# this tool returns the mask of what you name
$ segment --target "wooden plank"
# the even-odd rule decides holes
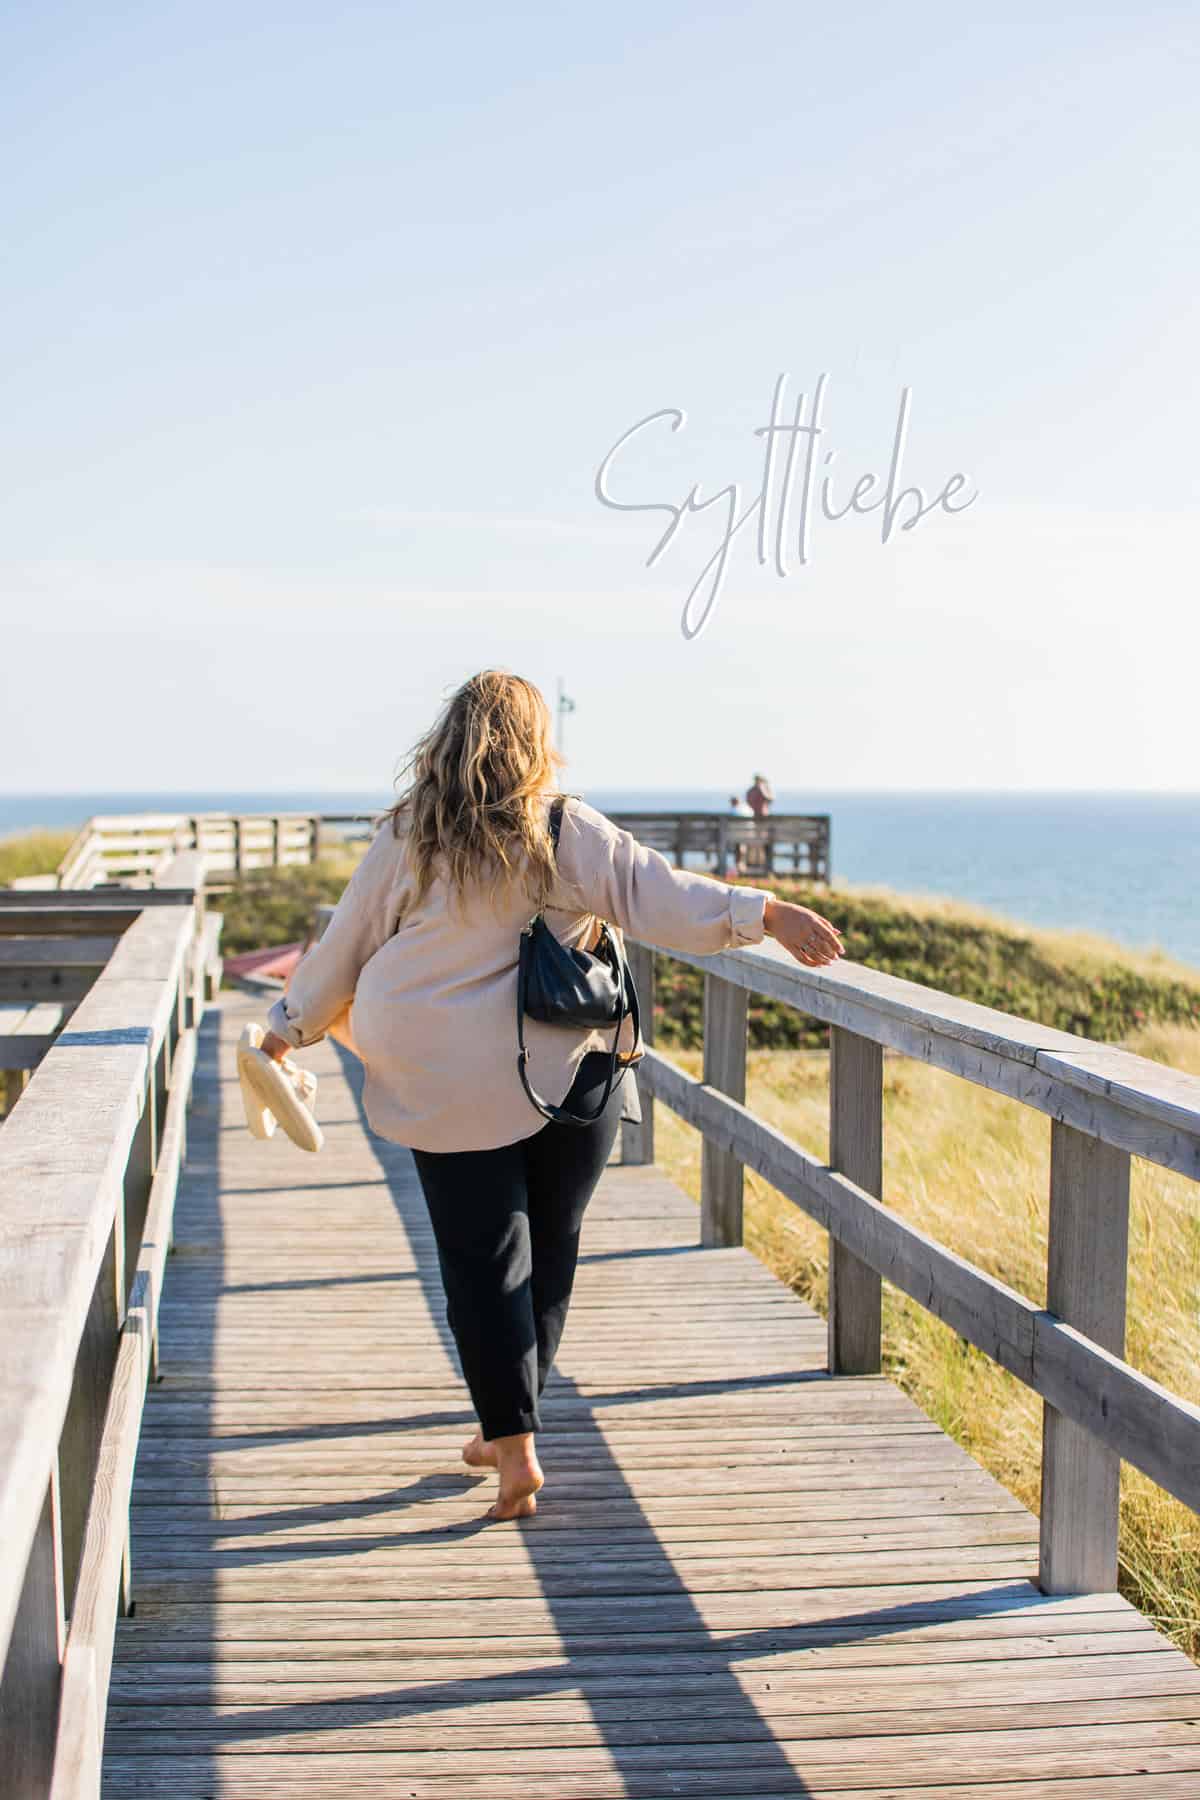
[[[39,1034],[23,1032],[18,1035],[10,1034],[0,1035],[0,1071],[31,1071],[36,1068],[55,1041],[55,1033]],[[30,1007],[29,1012],[40,1010]]]
[[[83,1549],[84,1535],[118,1349],[118,1337],[125,1310],[125,1246],[123,1213],[116,1213],[78,1346],[68,1405],[59,1442],[58,1463],[61,1495],[63,1583],[67,1612],[72,1608]]]
[[[74,1008],[88,996],[97,978],[97,972],[91,968],[81,969],[32,965],[34,966],[0,967],[0,1003],[11,1004],[21,1003],[29,1008],[44,1002]]]
[[[43,1800],[49,1783],[59,1697],[60,1666],[64,1633],[64,1619],[57,1477],[50,1478],[36,1508],[36,1527],[27,1554],[16,1568],[18,1596],[5,1656],[0,1661],[0,1757],[6,1800]],[[14,1546],[5,1543],[5,1565],[11,1570]]]
[[[76,1792],[74,1773],[96,1762],[103,1736],[115,1621],[121,1602],[126,1569],[127,1515],[149,1358],[150,1320],[136,1300],[122,1333],[99,1456],[83,1554],[63,1662],[63,1702],[57,1722],[54,1764],[57,1790],[65,1796]]]
[[[707,972],[704,979],[703,1046],[703,1078],[706,1084],[741,1102],[746,1099],[747,993]],[[737,1158],[706,1137],[702,1145],[701,1198],[701,1242],[706,1246],[741,1245],[743,1237],[743,1166]]]
[[[0,936],[0,966],[7,970],[83,969],[99,970],[105,966],[119,941],[116,936],[83,935],[62,937],[52,936],[32,936],[12,937]]]
[[[1027,1678],[992,1705],[979,1693],[964,1695],[960,1704],[924,1705],[904,1691],[873,1701],[866,1683],[849,1693],[832,1693],[828,1706],[809,1696],[773,1686],[757,1697],[732,1681],[711,1683],[708,1697],[604,1698],[587,1694],[565,1700],[551,1693],[513,1704],[492,1696],[458,1705],[438,1696],[436,1720],[428,1720],[429,1702],[418,1694],[384,1709],[368,1697],[356,1703],[344,1694],[307,1704],[281,1692],[276,1711],[288,1720],[264,1727],[262,1703],[225,1704],[216,1719],[206,1706],[163,1705],[160,1713],[179,1755],[221,1751],[232,1739],[241,1749],[298,1750],[314,1730],[329,1734],[334,1752],[405,1750],[415,1759],[443,1753],[450,1759],[490,1748],[505,1761],[527,1752],[603,1748],[615,1753],[671,1747],[694,1767],[695,1752],[707,1749],[713,1762],[734,1761],[736,1746],[810,1747],[817,1756],[829,1743],[852,1743],[872,1773],[885,1769],[881,1738],[902,1737],[925,1751],[972,1733],[986,1755],[996,1738],[1016,1738],[1023,1748],[1034,1734],[1058,1731],[1085,1748],[1088,1732],[1108,1733],[1124,1724],[1128,1743],[1187,1745],[1195,1696],[1161,1692],[1088,1698],[1069,1684],[1058,1684],[1045,1699],[1033,1697]],[[145,1719],[137,1705],[110,1714],[107,1744],[111,1754],[136,1753]]]
[[[101,1793],[102,1739],[95,1658],[81,1648],[64,1666],[60,1710],[49,1800],[92,1800]]]
[[[93,936],[99,934],[118,936],[139,916],[142,909],[140,895],[117,900],[109,890],[97,892],[93,900],[88,893],[65,896],[54,894],[45,896],[46,905],[40,898],[36,904],[21,896],[0,889],[0,942],[12,936],[45,934],[60,937],[71,935]]]
[[[762,1796],[769,1793],[817,1795],[849,1790],[893,1800],[895,1772],[903,1771],[904,1792],[937,1790],[931,1800],[945,1800],[947,1773],[982,1782],[1028,1783],[1056,1778],[1188,1773],[1195,1785],[1200,1753],[1186,1742],[1187,1727],[1092,1726],[1072,1735],[1057,1727],[1026,1731],[1014,1745],[1011,1733],[956,1734],[943,1738],[897,1735],[881,1740],[832,1739],[791,1745],[774,1742],[764,1721],[756,1743],[623,1748],[618,1761],[604,1743],[567,1751],[560,1747],[527,1751],[495,1771],[496,1756],[486,1747],[424,1752],[417,1767],[406,1749],[349,1749],[324,1732],[316,1751],[311,1734],[221,1747],[203,1743],[189,1756],[160,1747],[127,1747],[107,1760],[114,1794],[211,1800],[214,1790],[239,1797],[295,1792],[299,1757],[314,1758],[323,1798],[395,1791],[412,1800],[462,1800],[465,1795],[501,1799],[529,1794],[531,1783],[545,1800],[626,1800],[631,1793],[654,1800],[670,1794]],[[1085,1787],[1079,1800],[1095,1800]]]
[[[878,1197],[882,1191],[883,1099],[883,1062],[881,1046],[838,1027],[832,1028],[830,1050],[830,1164],[860,1188]],[[875,1373],[881,1369],[882,1286],[880,1276],[831,1232],[829,1246],[828,1301],[828,1351],[830,1372],[856,1375]]]
[[[642,945],[626,942],[626,955],[639,999],[641,1031],[644,1045],[652,1045],[654,1037],[655,980],[653,954]],[[654,1105],[649,1095],[642,1093],[639,1083],[639,1100],[642,1117],[641,1122],[623,1121],[621,1131],[621,1159],[623,1165],[653,1165],[655,1156]]]
[[[203,853],[195,850],[176,850],[164,860],[161,867],[155,870],[155,887],[169,890],[202,892],[204,883],[205,859]]]
[[[1089,1339],[1121,1358],[1125,1339],[1130,1171],[1128,1155],[1057,1121],[1052,1125],[1047,1307]],[[1040,1585],[1049,1593],[1117,1588],[1120,1461],[1117,1452],[1047,1403],[1044,1409],[1043,1436]]]
[[[1100,1782],[1092,1775],[1087,1786],[1072,1778],[1039,1782],[1036,1800],[1133,1800],[1194,1800],[1195,1776],[1189,1773],[1163,1774],[1160,1760],[1152,1770],[1133,1753],[1125,1762],[1128,1773]],[[398,1790],[422,1798],[420,1790],[399,1787],[408,1774],[395,1756],[385,1762],[352,1757],[321,1771],[331,1800],[364,1793],[363,1783],[395,1781]],[[282,1756],[269,1765],[261,1759],[222,1764],[222,1779],[236,1783],[229,1791],[250,1796],[277,1795],[286,1790],[288,1763]],[[935,1800],[1029,1800],[1014,1780],[939,1784]],[[759,1776],[749,1788],[726,1785],[723,1791],[762,1795],[770,1791],[803,1792],[808,1800],[823,1800],[846,1789],[835,1777],[830,1785],[807,1770],[801,1775],[792,1775],[784,1786],[770,1790]],[[161,1794],[154,1786],[156,1772],[131,1761],[120,1768],[121,1789],[105,1790],[137,1796]],[[190,1767],[173,1794],[180,1800],[212,1800],[212,1784],[199,1764]],[[630,1788],[616,1788],[609,1776],[607,1787],[577,1786],[578,1800],[605,1800],[608,1795],[628,1796]],[[913,1800],[928,1793],[928,1788],[888,1782],[886,1800]],[[683,1790],[660,1783],[654,1788],[639,1788],[638,1794],[660,1797]],[[486,1783],[472,1793],[489,1795]],[[446,1795],[445,1785],[426,1790]],[[464,1788],[458,1787],[459,1800],[467,1800]]]
[[[1089,1683],[1089,1692],[1099,1693],[1106,1684],[1138,1684],[1144,1670],[1148,1691],[1192,1691],[1196,1666],[1180,1653],[1102,1649],[1103,1644],[1124,1645],[1139,1634],[1079,1635],[1071,1653],[1055,1651],[1035,1636],[988,1640],[922,1639],[918,1647],[872,1642],[810,1646],[801,1659],[773,1653],[737,1659],[742,1691],[856,1696],[883,1678],[896,1700],[915,1699],[945,1677],[945,1664],[955,1664],[964,1684],[954,1692],[996,1695],[1006,1682]],[[565,1694],[569,1687],[600,1700],[712,1694],[731,1657],[717,1640],[704,1649],[669,1649],[666,1637],[662,1647],[614,1655],[595,1650],[572,1656],[567,1669],[552,1645],[500,1644],[489,1654],[447,1655],[434,1640],[410,1640],[371,1659],[370,1680],[409,1688],[415,1701],[428,1689],[448,1703],[478,1695],[479,1676],[488,1676],[488,1699],[515,1700]],[[330,1646],[326,1657],[277,1655],[259,1660],[142,1662],[115,1671],[110,1697],[120,1704],[253,1704],[265,1688],[301,1701],[343,1698],[364,1681],[363,1657]]]
[[[63,1022],[63,1008],[52,1003],[37,1003],[29,1009],[22,1029],[26,1032],[52,1034],[58,1030]]]
[[[171,1067],[171,1083],[154,1175],[148,1199],[145,1222],[137,1259],[134,1291],[146,1317],[150,1370],[156,1379],[160,1376],[158,1318],[168,1252],[172,1242],[174,1211],[181,1168],[186,1151],[187,1110],[191,1096],[196,1054],[196,1033],[193,1027],[182,1033]]]
[[[140,1097],[139,1116],[130,1142],[122,1179],[123,1199],[120,1211],[126,1249],[126,1280],[128,1289],[132,1287],[137,1260],[141,1252],[144,1226],[158,1158],[159,1142],[157,1111],[157,1094],[160,1077],[162,1050],[148,1059],[145,1086]],[[122,1305],[128,1296],[122,1294]]]

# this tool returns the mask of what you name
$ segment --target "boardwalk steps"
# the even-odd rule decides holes
[[[535,1521],[484,1526],[491,1485],[457,1461],[472,1424],[444,1317],[431,1235],[409,1153],[365,1133],[352,1063],[327,1043],[312,1052],[327,1143],[320,1157],[251,1139],[242,1126],[231,1050],[254,1003],[226,995],[202,1026],[171,1265],[160,1316],[162,1377],[148,1397],[132,1503],[135,1614],[118,1622],[103,1762],[107,1798],[399,1795],[422,1800],[764,1794],[1175,1800],[1200,1794],[1200,1672],[1114,1594],[1048,1596],[1036,1590],[1037,1522],[882,1376],[829,1377],[825,1325],[742,1248],[698,1249],[696,1207],[651,1166],[610,1168],[588,1217],[576,1300],[547,1405],[547,1491]]]

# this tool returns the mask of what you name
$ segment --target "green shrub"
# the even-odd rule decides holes
[[[304,940],[311,930],[317,905],[337,903],[353,869],[343,856],[324,858],[313,864],[249,872],[241,878],[229,893],[213,897],[212,905],[225,915],[220,944],[223,955],[229,955]]]

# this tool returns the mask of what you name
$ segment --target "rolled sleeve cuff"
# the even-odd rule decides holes
[[[765,910],[770,895],[766,889],[732,886],[729,897],[731,931],[734,944],[756,944],[762,942],[766,936],[765,925]]]
[[[320,1040],[324,1033],[311,1037],[305,1038],[299,1025],[289,1017],[286,1007],[286,998],[281,996],[272,1006],[267,1015],[267,1024],[269,1030],[286,1041],[294,1048],[300,1048]]]

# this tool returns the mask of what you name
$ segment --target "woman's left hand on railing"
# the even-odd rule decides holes
[[[267,1031],[264,1035],[260,1046],[261,1050],[269,1057],[280,1062],[290,1051],[292,1047],[285,1039],[271,1031]]]
[[[771,896],[767,902],[764,914],[764,924],[767,934],[773,937],[798,960],[809,966],[821,966],[836,960],[845,953],[841,935],[837,927],[816,912],[799,904],[783,901]]]

